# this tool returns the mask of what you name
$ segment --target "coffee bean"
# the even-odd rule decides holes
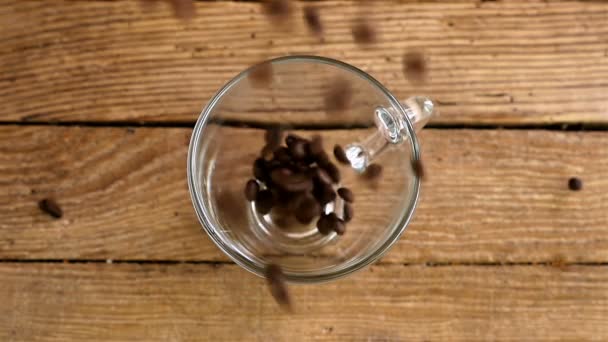
[[[352,34],[355,42],[359,44],[370,44],[376,42],[377,38],[377,33],[375,29],[371,25],[368,21],[364,20],[360,20],[356,22],[352,29]]]
[[[275,264],[269,264],[265,270],[265,275],[271,294],[277,303],[284,308],[292,312],[293,307],[290,295],[289,294],[286,282],[286,278],[283,272],[281,267]]]
[[[316,181],[324,184],[331,185],[332,181],[332,179],[325,170],[319,167],[315,167],[313,170],[314,173],[313,176]]]
[[[268,177],[266,166],[266,162],[263,158],[259,158],[257,159],[256,159],[253,165],[253,174],[255,178],[261,181],[265,181]]]
[[[313,191],[313,195],[318,201],[321,206],[324,206],[329,203],[335,200],[337,196],[331,185],[325,183],[321,183],[323,184],[318,184],[314,187]]]
[[[344,150],[341,146],[336,144],[333,151],[335,156],[336,160],[343,164],[350,165],[350,161],[347,156]]]
[[[262,149],[260,152],[260,156],[265,160],[268,160],[272,158],[274,154],[274,149],[276,148],[270,145],[271,144],[266,144]]]
[[[63,214],[63,212],[61,208],[55,200],[51,198],[45,198],[38,202],[39,209],[43,211],[49,215],[55,218],[61,218]]]
[[[283,189],[290,192],[309,191],[313,189],[313,184],[312,180],[309,176],[304,173],[294,173],[290,170],[286,168],[279,168],[272,171],[270,176],[273,183],[277,185]]]
[[[413,171],[416,176],[421,179],[424,180],[425,176],[425,170],[422,161],[419,159],[415,159],[411,161]]]
[[[262,63],[255,65],[249,72],[247,77],[251,82],[254,87],[265,87],[269,86],[272,82],[273,76],[273,68],[271,62],[262,62]]]
[[[271,146],[274,148],[279,147],[283,138],[283,131],[280,127],[276,126],[266,130],[265,135],[265,140],[266,144]]]
[[[329,164],[330,162],[329,157],[325,151],[322,151],[315,156],[314,155],[314,159],[318,166],[323,167]]]
[[[317,227],[320,233],[324,235],[326,235],[335,230],[336,225],[338,221],[338,219],[334,212],[331,213],[322,215],[317,222]]]
[[[340,172],[336,165],[330,162],[326,165],[323,166],[324,169],[328,174],[334,183],[339,183],[341,178],[340,176]]]
[[[274,159],[284,164],[288,164],[292,159],[291,155],[288,148],[286,147],[278,147],[273,153]]]
[[[312,156],[317,156],[322,153],[324,152],[322,139],[320,135],[314,135],[311,139],[309,146],[309,151]]]
[[[295,216],[298,221],[303,224],[308,224],[316,217],[320,214],[321,210],[320,206],[315,199],[309,196],[307,196],[301,200],[298,205],[295,212]]]
[[[297,160],[302,160],[308,157],[308,151],[309,147],[307,142],[303,140],[296,140],[289,148],[289,150],[292,157]]]
[[[403,57],[403,72],[406,77],[412,82],[423,82],[425,78],[427,69],[424,56],[420,53],[416,52],[406,53]]]
[[[246,184],[244,193],[248,201],[254,201],[256,198],[260,188],[259,185],[256,180],[250,179]]]
[[[345,233],[346,227],[345,223],[341,220],[338,219],[335,224],[334,229],[334,230],[338,235],[342,235]]]
[[[350,189],[342,187],[337,190],[338,195],[347,202],[351,202],[350,203],[354,202],[354,195],[352,191]]]
[[[353,92],[352,85],[347,81],[343,79],[337,79],[330,85],[327,92],[325,96],[325,106],[328,111],[343,111],[349,108],[351,103]]]
[[[366,178],[371,180],[375,180],[379,179],[382,175],[383,171],[383,167],[380,165],[375,163],[371,163],[373,164],[368,165],[366,169],[363,174]]]
[[[569,179],[568,184],[569,189],[573,191],[578,191],[582,190],[583,186],[583,184],[582,180],[576,177],[573,177]]]
[[[264,3],[264,9],[266,14],[274,21],[283,23],[288,21],[292,15],[293,9],[291,2],[288,0],[266,0]]]
[[[287,147],[291,147],[295,142],[300,141],[308,142],[308,140],[304,138],[299,136],[292,133],[291,133],[287,135],[285,139],[285,144],[286,142]]]
[[[354,211],[352,205],[349,203],[344,203],[343,212],[343,221],[346,222],[350,222],[352,219],[354,215]]]
[[[263,215],[268,214],[271,210],[274,204],[274,202],[273,195],[271,191],[266,189],[258,192],[255,201],[256,211],[261,214]]]
[[[317,35],[321,35],[323,31],[323,27],[321,22],[319,13],[317,8],[312,6],[306,6],[304,9],[304,18],[310,30]]]

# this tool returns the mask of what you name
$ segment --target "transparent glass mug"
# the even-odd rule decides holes
[[[215,244],[237,264],[262,277],[265,267],[270,263],[280,265],[289,282],[310,283],[336,279],[358,270],[380,258],[397,241],[408,225],[418,201],[420,181],[411,166],[411,160],[419,158],[419,148],[415,133],[436,113],[433,102],[425,97],[415,96],[401,103],[377,81],[361,70],[339,61],[315,56],[290,56],[271,60],[245,70],[225,85],[209,102],[198,119],[191,139],[188,158],[188,181],[193,204],[203,228]],[[280,226],[274,214],[260,215],[255,209],[255,202],[247,202],[244,193],[245,182],[253,178],[252,166],[265,144],[264,132],[273,126],[305,138],[319,135],[323,138],[325,151],[331,156],[335,143],[344,146],[351,166],[340,165],[341,177],[340,185],[351,189],[355,195],[353,220],[346,224],[346,232],[340,236],[333,232],[325,236],[318,232],[315,219],[310,225]],[[337,84],[347,84],[346,94],[347,108],[340,110],[329,109],[333,100],[328,98]],[[382,177],[371,181],[363,172],[372,162],[383,166]],[[342,216],[343,203],[339,196],[336,201],[327,205],[322,211]]]

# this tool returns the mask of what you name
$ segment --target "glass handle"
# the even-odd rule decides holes
[[[352,167],[358,172],[363,172],[372,161],[380,155],[390,145],[400,144],[408,139],[407,123],[408,119],[416,132],[420,131],[432,117],[439,115],[435,104],[430,98],[422,96],[413,96],[401,103],[407,118],[399,111],[394,108],[377,107],[374,113],[374,120],[377,130],[365,139],[360,142],[353,143],[346,146],[345,151]]]

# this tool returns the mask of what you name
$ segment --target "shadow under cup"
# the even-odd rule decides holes
[[[207,105],[198,119],[190,144],[188,160],[188,176],[190,191],[196,212],[204,229],[217,246],[239,265],[258,275],[263,276],[266,265],[272,263],[280,265],[289,281],[306,283],[332,280],[360,269],[381,257],[404,231],[413,213],[418,199],[419,179],[414,175],[410,165],[412,158],[418,158],[418,147],[412,125],[407,119],[402,131],[404,143],[385,145],[372,161],[383,166],[382,178],[372,181],[350,167],[338,164],[341,174],[340,186],[351,188],[355,196],[353,220],[349,222],[344,235],[321,235],[316,228],[316,219],[309,225],[280,226],[272,212],[267,215],[259,215],[255,209],[255,204],[247,201],[243,192],[246,182],[253,177],[252,166],[265,144],[264,134],[267,128],[280,126],[286,131],[308,139],[317,134],[322,136],[326,152],[331,155],[334,145],[351,146],[379,137],[374,117],[380,107],[406,117],[403,107],[382,85],[361,70],[338,61],[319,57],[292,56],[270,60],[264,68],[271,66],[262,77],[253,78],[251,73],[261,66],[255,66],[238,75],[220,90]],[[327,94],[335,94],[336,84],[347,84],[348,105],[339,109]],[[340,217],[343,203],[339,199],[324,208],[325,212],[335,211]]]

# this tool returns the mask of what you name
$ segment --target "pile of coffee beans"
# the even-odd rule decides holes
[[[277,127],[267,131],[265,135],[266,144],[253,164],[253,173],[254,179],[250,179],[245,186],[244,193],[247,200],[255,203],[256,211],[261,214],[268,214],[274,209],[283,215],[290,216],[302,224],[310,224],[315,220],[320,233],[327,234],[334,232],[340,235],[344,234],[346,227],[345,223],[350,221],[353,217],[353,209],[351,204],[354,200],[354,194],[350,189],[342,187],[336,190],[341,178],[339,169],[330,159],[324,148],[321,136],[315,135],[309,140],[291,133],[285,137],[283,146],[283,131]],[[334,213],[326,214],[324,209],[326,205],[335,201],[339,195],[343,199],[344,205],[341,218]],[[336,159],[345,164],[349,161],[341,147],[337,146],[334,149]]]

